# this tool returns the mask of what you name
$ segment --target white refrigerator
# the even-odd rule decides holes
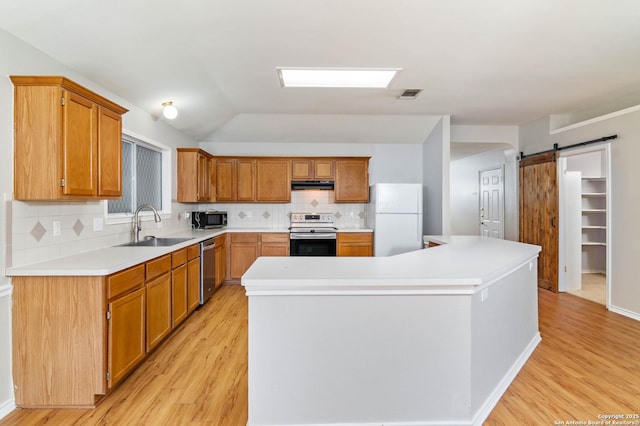
[[[367,226],[374,229],[374,256],[389,256],[423,248],[422,235],[422,214],[423,210],[422,201],[423,190],[421,184],[402,184],[378,183],[370,187],[370,201],[367,214]]]

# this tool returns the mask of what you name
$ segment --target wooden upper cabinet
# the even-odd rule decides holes
[[[178,202],[263,202],[274,203],[291,201],[291,180],[333,180],[335,188],[335,202],[368,202],[369,185],[368,174],[368,157],[318,158],[284,157],[214,157],[199,149],[178,149]],[[208,185],[209,195],[198,199],[199,194],[205,193]],[[209,171],[202,175],[207,166]]]
[[[343,159],[336,159],[335,163],[336,167],[335,172],[335,202],[350,202],[367,203],[369,200],[368,158],[345,158]]]
[[[64,182],[62,190],[65,195],[84,195],[89,196],[97,194],[97,179],[96,175],[97,167],[97,105],[81,96],[65,90],[63,94],[64,103],[63,110],[63,147],[62,151],[63,159],[63,176]]]
[[[292,180],[333,180],[335,176],[334,171],[334,160],[330,159],[321,159],[301,158],[291,160],[292,170]]]
[[[335,171],[334,173],[335,165],[335,161],[333,160],[319,159],[314,161],[314,175],[316,179],[325,180],[333,180],[335,177]]]
[[[251,202],[255,201],[256,187],[255,172],[256,174],[256,160],[252,158],[237,158],[215,157],[216,163],[216,201],[220,202],[225,201],[236,201]]]
[[[211,202],[215,202],[217,198],[216,187],[216,160],[210,156],[208,159],[209,183],[209,195],[207,201]]]
[[[199,153],[197,155],[197,160],[198,164],[197,169],[197,183],[198,193],[197,195],[198,201],[208,201],[210,197],[210,186],[211,180],[209,166],[209,158],[203,154]]]
[[[217,201],[235,201],[236,193],[236,161],[233,159],[228,159],[216,158],[216,189]]]
[[[121,116],[128,110],[63,77],[10,76],[14,86],[14,197],[19,200],[47,200],[102,199],[117,198],[121,196]]]
[[[256,190],[255,192],[256,182],[255,173],[256,167],[256,160],[252,159],[237,159],[237,170],[236,201],[255,201],[256,197]]]
[[[122,130],[122,119],[120,115],[108,109],[100,108],[98,116],[98,138],[99,142],[98,147],[98,195],[108,197],[119,197],[122,193],[122,144],[121,140]]]
[[[290,161],[286,159],[258,159],[256,162],[256,201],[261,202],[289,202],[291,199],[291,180]]]
[[[184,148],[177,148],[177,198],[179,202],[209,202],[216,201],[215,180],[215,162],[211,156],[204,151],[198,149]]]

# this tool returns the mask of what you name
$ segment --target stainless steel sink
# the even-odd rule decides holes
[[[122,247],[129,246],[154,247],[159,247],[170,246],[186,241],[193,239],[194,238],[152,238],[136,242],[132,242],[118,245]]]

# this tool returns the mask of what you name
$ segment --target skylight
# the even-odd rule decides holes
[[[384,88],[388,87],[392,80],[400,69],[335,68],[292,68],[278,67],[277,70],[279,79],[282,87],[309,87],[332,88]]]

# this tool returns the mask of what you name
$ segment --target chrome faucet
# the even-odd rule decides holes
[[[139,234],[141,230],[141,221],[139,217],[140,211],[144,209],[149,209],[153,211],[154,215],[154,219],[156,223],[161,222],[161,218],[159,214],[155,208],[149,204],[141,205],[135,210],[133,221],[133,230],[134,242],[139,242]]]

